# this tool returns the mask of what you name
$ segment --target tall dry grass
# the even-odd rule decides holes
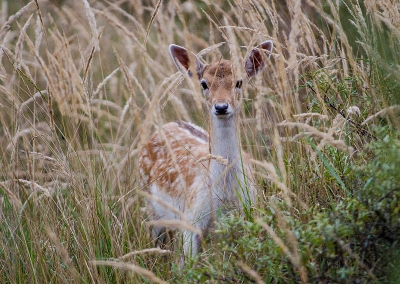
[[[249,82],[245,89],[241,127],[243,147],[252,154],[258,179],[259,199],[253,215],[258,216],[273,195],[285,201],[296,216],[305,221],[311,217],[300,213],[314,205],[325,207],[349,194],[346,172],[350,164],[367,162],[361,153],[366,144],[375,139],[374,126],[380,116],[392,118],[392,123],[399,126],[393,101],[377,83],[381,80],[378,65],[398,79],[398,57],[387,53],[398,49],[400,19],[398,5],[390,1],[366,1],[362,7],[357,1],[342,2],[334,1],[226,1],[216,4],[211,1],[126,1],[37,1],[25,2],[2,1],[0,17],[0,146],[0,283],[81,283],[126,283],[175,281],[180,278],[169,266],[179,261],[179,254],[152,249],[139,185],[136,158],[139,148],[153,131],[166,122],[180,119],[194,122],[207,128],[207,115],[203,106],[204,100],[196,83],[185,79],[177,73],[168,51],[169,44],[176,43],[196,52],[205,61],[210,62],[224,56],[240,67],[250,49],[262,41],[272,38],[275,47],[271,61],[262,75]],[[281,215],[280,222],[286,239],[281,240],[267,223],[260,223],[288,256],[303,283],[310,281],[299,253],[293,228]],[[256,282],[262,283],[261,276],[243,261],[237,265]],[[383,33],[387,35],[385,47],[380,43]],[[356,105],[360,112],[345,112]]]

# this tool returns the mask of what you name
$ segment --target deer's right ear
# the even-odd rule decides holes
[[[189,76],[192,77],[192,72],[190,71],[191,63],[190,57],[193,58],[196,62],[195,69],[196,67],[196,72],[200,78],[202,74],[204,66],[203,65],[200,61],[195,54],[191,53],[191,57],[189,54],[187,50],[179,45],[171,44],[169,48],[170,52],[171,55],[178,70],[185,74],[187,71]],[[186,70],[182,70],[182,66],[184,69]]]

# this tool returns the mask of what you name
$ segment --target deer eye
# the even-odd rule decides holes
[[[242,87],[242,80],[238,80],[236,83],[235,88],[241,89]]]
[[[208,85],[206,81],[203,79],[202,79],[200,83],[202,88],[204,89],[202,90],[207,90],[208,89]]]

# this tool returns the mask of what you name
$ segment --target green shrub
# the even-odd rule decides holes
[[[365,283],[394,281],[400,269],[394,265],[399,262],[397,250],[400,237],[400,176],[398,172],[400,165],[400,140],[388,136],[368,147],[375,157],[367,164],[356,169],[352,196],[347,197],[325,209],[313,208],[302,215],[313,216],[310,220],[302,221],[296,215],[291,213],[286,203],[273,198],[270,204],[266,204],[265,210],[261,216],[262,221],[251,221],[232,215],[224,217],[217,225],[218,240],[211,240],[210,250],[203,253],[198,262],[194,261],[194,266],[189,265],[181,271],[182,281],[190,282],[194,278],[201,282],[207,280],[244,283],[253,279],[238,262],[244,263],[256,273],[267,283],[288,283],[301,281],[300,267],[305,265],[309,281],[316,283]],[[289,249],[289,254],[263,228],[262,223],[268,224]],[[302,263],[296,266],[291,259],[296,248]],[[290,236],[295,236],[295,244]]]

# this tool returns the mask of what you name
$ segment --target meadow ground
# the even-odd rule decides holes
[[[1,1],[0,18],[0,283],[203,283],[393,283],[400,280],[400,144],[399,135],[400,87],[400,6],[396,1],[266,0],[241,1],[143,0],[97,1],[85,0]],[[149,234],[141,188],[138,181],[137,153],[149,135],[162,124],[175,120],[192,121],[208,130],[208,121],[200,86],[177,72],[167,48],[172,43],[187,47],[208,63],[223,58],[232,59],[238,70],[251,48],[268,39],[275,41],[270,63],[263,72],[245,85],[240,127],[242,146],[252,156],[257,180],[258,199],[248,214],[222,216],[209,240],[204,243],[202,252],[179,268],[181,245],[178,234],[172,245],[165,250],[155,249]]]

